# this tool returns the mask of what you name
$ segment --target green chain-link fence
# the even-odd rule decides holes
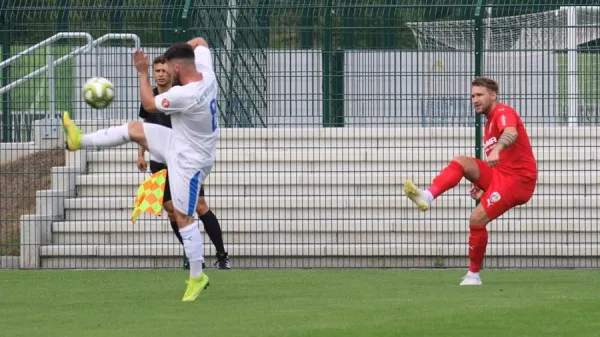
[[[159,54],[172,43],[203,35],[212,47],[220,90],[218,103],[222,130],[217,163],[205,186],[207,201],[221,222],[226,247],[236,267],[449,267],[466,265],[468,218],[474,203],[467,195],[469,185],[464,182],[441,198],[429,213],[417,213],[402,195],[402,180],[411,178],[424,188],[455,154],[481,156],[481,118],[475,116],[470,104],[470,81],[480,74],[499,80],[501,100],[516,107],[531,136],[540,171],[534,199],[492,223],[486,267],[598,267],[598,173],[597,158],[600,97],[600,8],[592,2],[483,1],[439,0],[417,1],[362,0],[339,1],[243,0],[196,1],[176,0],[10,0],[0,3],[0,42],[3,62],[60,32],[83,33],[76,38],[60,39],[2,67],[0,254],[23,268],[167,267],[180,266],[182,251],[165,219],[148,215],[134,225],[128,222],[137,185],[149,174],[137,172],[134,146],[65,155],[56,116],[68,109],[87,131],[138,118],[138,88],[130,57],[137,40],[151,57]],[[81,85],[95,74],[109,78],[116,85],[117,99],[107,110],[92,110],[81,101]],[[120,34],[98,45],[93,54],[81,53],[8,89],[8,85],[88,44],[87,33],[94,41],[108,34]],[[206,254],[209,261],[216,253],[206,236]]]

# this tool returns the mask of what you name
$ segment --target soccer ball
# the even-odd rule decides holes
[[[114,97],[114,87],[112,83],[105,78],[99,77],[93,77],[86,82],[83,87],[83,97],[86,103],[92,107],[96,109],[102,109],[106,107],[113,101]]]

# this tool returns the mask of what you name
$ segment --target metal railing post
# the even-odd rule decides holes
[[[42,67],[31,73],[9,84],[3,84],[4,86],[0,88],[0,94],[3,94],[12,89],[21,85],[30,79],[37,76],[46,71],[52,66],[58,65],[80,54],[88,52],[92,48],[93,39],[91,35],[87,33],[59,33],[39,43],[0,63],[0,69],[4,68],[13,63],[22,57],[36,50],[51,44],[58,40],[65,38],[86,38],[88,42],[86,46],[81,47],[43,67]]]

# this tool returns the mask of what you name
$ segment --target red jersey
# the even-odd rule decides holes
[[[527,132],[523,123],[519,116],[513,108],[505,104],[500,103],[488,114],[484,132],[484,149],[487,156],[498,141],[505,128],[510,127],[515,127],[518,134],[516,141],[510,146],[506,148],[500,153],[498,163],[495,168],[506,175],[522,178],[525,180],[537,180],[537,166],[530,141]]]

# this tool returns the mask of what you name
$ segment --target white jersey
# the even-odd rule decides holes
[[[210,50],[202,45],[195,49],[195,62],[197,70],[202,73],[203,77],[201,81],[173,87],[165,93],[155,96],[155,103],[158,110],[170,116],[173,134],[171,149],[176,152],[177,157],[182,167],[196,168],[209,166],[213,165],[216,158],[216,146],[219,133],[217,110],[217,101],[218,86],[212,63],[212,58]]]

